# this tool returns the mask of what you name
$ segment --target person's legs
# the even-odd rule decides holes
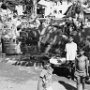
[[[2,60],[0,61],[4,61],[6,56],[6,53],[2,53],[2,58],[1,56]]]
[[[71,76],[72,80],[74,80],[74,76],[75,68],[75,61],[74,59],[71,63]]]
[[[77,90],[82,90],[81,87],[81,77],[79,75],[77,78]]]
[[[74,68],[72,68],[71,73],[71,79],[74,80],[74,71],[75,73]]]
[[[85,90],[85,77],[82,77],[81,79],[82,83],[82,87],[83,89],[81,90]]]
[[[71,79],[74,80],[74,75],[75,69],[73,65],[74,64],[73,61],[69,60],[65,63],[67,63],[69,70],[69,74]]]

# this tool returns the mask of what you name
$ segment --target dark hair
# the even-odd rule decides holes
[[[71,39],[70,38],[74,39],[73,35],[71,35],[67,38]]]
[[[80,48],[79,53],[83,52],[84,55],[85,53],[85,52],[82,48],[81,50]]]

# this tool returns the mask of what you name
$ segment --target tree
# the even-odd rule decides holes
[[[37,15],[37,0],[33,0],[33,13],[36,17]]]

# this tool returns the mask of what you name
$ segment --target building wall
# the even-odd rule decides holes
[[[84,14],[84,17],[89,19],[90,21],[90,13],[86,14]]]

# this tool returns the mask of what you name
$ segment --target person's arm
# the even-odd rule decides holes
[[[67,43],[65,46],[65,52],[67,52]]]
[[[76,56],[75,63],[75,70],[76,72],[77,64],[78,56],[77,58]]]
[[[87,56],[85,61],[86,65],[86,73],[88,77],[88,59]]]
[[[78,50],[77,43],[76,45],[76,52]]]
[[[76,53],[75,58],[77,58],[77,53],[78,49],[77,48],[77,43],[75,49],[76,49]]]

